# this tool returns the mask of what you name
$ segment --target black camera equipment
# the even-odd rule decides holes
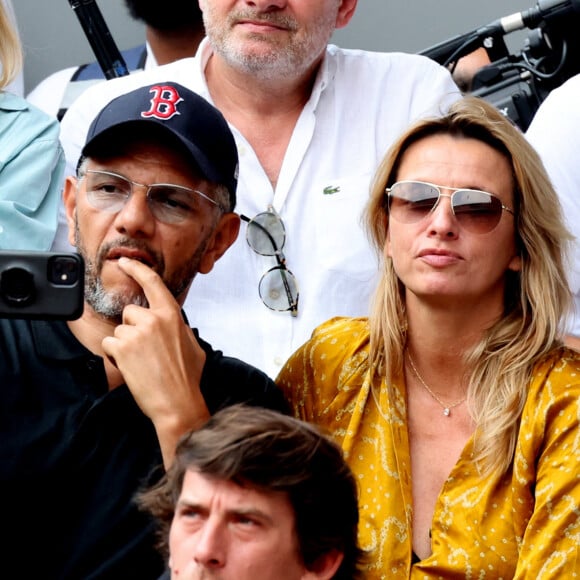
[[[580,72],[580,0],[538,0],[537,5],[527,10],[504,17],[478,29],[452,38],[425,50],[420,53],[453,70],[459,59],[480,47],[486,48],[491,63],[477,71],[472,81],[470,93],[484,98],[495,106],[525,131],[528,127],[538,107],[551,91],[572,76]],[[504,40],[505,35],[525,28],[530,29],[521,51],[511,55]]]
[[[126,64],[114,41],[100,10],[95,0],[69,0],[69,3],[75,12],[97,60],[107,80],[129,74]]]

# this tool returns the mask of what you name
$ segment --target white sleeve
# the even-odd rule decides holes
[[[70,67],[56,72],[43,79],[38,85],[36,85],[26,97],[29,102],[47,113],[53,117],[56,117],[61,106],[66,89],[70,81],[72,76],[78,67]]]
[[[526,137],[538,152],[542,160],[559,197],[568,228],[573,235],[577,235],[580,230],[580,162],[578,156],[580,149],[580,74],[568,80],[560,87],[552,91],[540,106],[526,133]],[[577,237],[571,252],[571,270],[569,274],[571,289],[576,296],[578,305],[580,305],[580,241]],[[580,310],[576,315],[573,333],[580,336]]]

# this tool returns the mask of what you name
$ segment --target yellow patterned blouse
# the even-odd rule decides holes
[[[367,320],[360,318],[335,318],[318,327],[310,340],[289,359],[277,380],[289,398],[298,417],[320,425],[334,436],[342,446],[359,483],[361,516],[359,531],[361,546],[372,554],[367,579],[401,579],[484,580],[493,579],[566,580],[580,577],[580,355],[566,349],[555,350],[553,356],[535,370],[523,412],[513,469],[502,478],[481,478],[470,459],[472,441],[468,442],[439,495],[432,524],[432,556],[412,565],[411,500],[409,444],[405,420],[405,386],[402,380],[394,381],[395,403],[388,403],[384,381],[369,382],[368,361],[369,333]]]

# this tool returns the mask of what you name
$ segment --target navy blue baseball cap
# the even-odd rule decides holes
[[[177,83],[161,82],[152,85],[144,86],[115,98],[104,107],[90,125],[81,158],[94,156],[105,155],[113,142],[125,135],[130,138],[132,129],[146,130],[148,126],[157,131],[164,131],[180,144],[184,153],[190,156],[203,177],[213,183],[222,184],[228,188],[230,199],[230,211],[235,208],[238,171],[238,154],[234,138],[224,117],[217,109],[202,97]]]

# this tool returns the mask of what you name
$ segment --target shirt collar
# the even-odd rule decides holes
[[[66,322],[58,320],[56,321],[36,320],[38,321],[31,321],[31,329],[36,351],[40,357],[57,360],[71,360],[82,357],[91,356],[95,356],[79,342],[70,330]]]
[[[146,43],[146,59],[145,61],[144,70],[149,70],[154,68],[158,66],[157,61],[149,43],[147,41]]]
[[[332,57],[330,49],[333,47],[329,45],[326,49],[323,59],[318,71],[312,91],[310,100],[311,106],[315,109],[324,90],[331,84],[336,73],[337,65],[336,59]]]
[[[0,93],[0,110],[12,111],[16,111],[27,110],[29,107],[29,103],[23,98],[13,94],[5,91]]]

